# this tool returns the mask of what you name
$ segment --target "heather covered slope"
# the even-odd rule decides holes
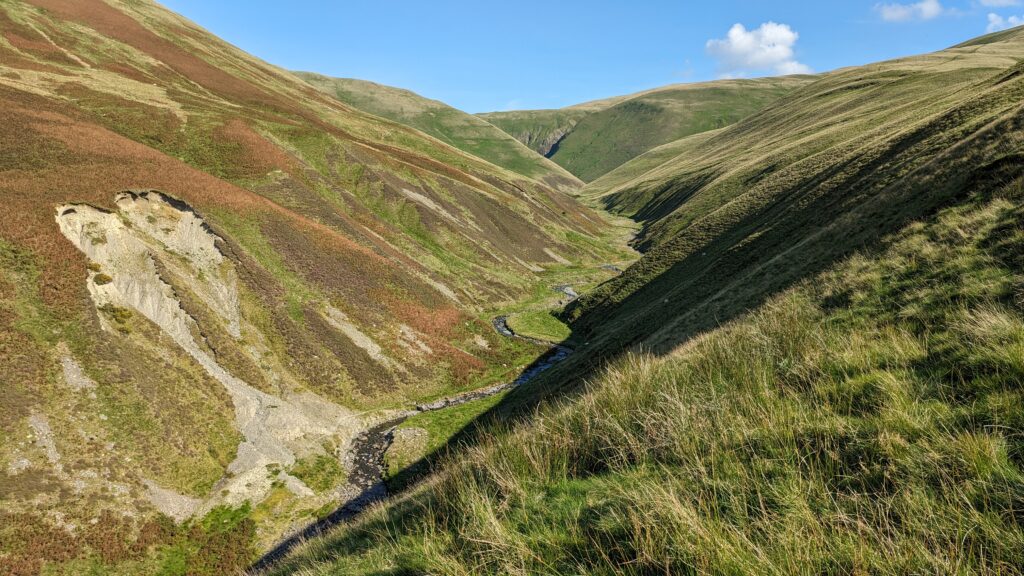
[[[6,210],[0,226],[0,566],[12,573],[34,573],[42,563],[63,563],[72,574],[95,568],[149,574],[169,565],[217,575],[250,559],[256,543],[267,544],[289,524],[335,505],[348,495],[340,459],[354,433],[387,414],[381,411],[506,378],[538,351],[495,336],[485,313],[529,295],[549,277],[622,257],[603,237],[606,222],[562,193],[440,143],[412,129],[347,107],[292,76],[245,54],[151,2],[41,0],[0,6],[0,197]],[[166,517],[185,518],[197,518],[176,528]]]
[[[355,108],[411,126],[452,146],[497,165],[544,183],[554,189],[571,192],[582,186],[582,182],[561,167],[533,152],[520,142],[478,117],[463,112],[436,100],[430,100],[410,91],[355,79],[334,78],[307,72],[295,72],[297,76],[326,93]]]
[[[560,110],[522,111],[483,114],[483,118],[523,141],[583,180],[589,182],[653,148],[690,135],[724,127],[757,112],[791,91],[810,82],[814,77],[793,76],[750,80],[728,80],[703,83],[674,85],[627,96],[588,103]]]

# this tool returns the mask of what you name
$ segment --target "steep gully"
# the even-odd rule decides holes
[[[386,452],[392,443],[395,429],[408,418],[417,414],[436,411],[461,405],[476,400],[493,396],[504,391],[521,386],[565,359],[574,351],[570,348],[518,335],[509,327],[506,316],[498,316],[491,321],[497,332],[505,337],[514,338],[550,347],[548,351],[523,370],[515,380],[449,397],[425,404],[421,404],[395,418],[377,425],[361,433],[354,438],[346,457],[349,484],[359,490],[358,495],[345,502],[335,512],[288,537],[268,552],[249,569],[248,573],[257,574],[269,568],[282,559],[297,545],[341,523],[353,518],[369,506],[390,496],[384,478],[384,460]],[[570,286],[559,286],[554,289],[575,299],[575,293]]]

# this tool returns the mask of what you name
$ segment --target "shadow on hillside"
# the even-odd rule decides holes
[[[307,528],[300,534],[288,539],[247,570],[246,574],[261,574],[273,569],[289,569],[287,554],[297,546],[310,539],[324,535],[329,529],[353,518],[358,511],[346,517],[340,517],[333,522],[328,523],[326,519]],[[330,540],[330,553],[316,560],[324,561],[343,556],[362,553],[379,544],[377,540],[361,533]],[[423,508],[419,505],[406,500],[394,503],[386,517],[364,520],[366,529],[365,533],[378,533],[394,525],[400,519],[412,515]],[[410,573],[399,569],[392,571],[384,570],[378,573],[382,575],[396,575]],[[298,562],[303,563],[309,559],[303,559]],[[334,514],[340,514],[344,508]]]

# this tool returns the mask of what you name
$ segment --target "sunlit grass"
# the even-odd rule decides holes
[[[520,313],[512,315],[508,319],[509,326],[517,335],[555,343],[562,342],[571,336],[571,329],[559,320],[548,311],[541,310]]]

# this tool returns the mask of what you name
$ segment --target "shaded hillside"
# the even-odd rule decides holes
[[[727,126],[762,109],[790,91],[810,82],[814,77],[792,76],[788,77],[750,80],[730,80],[705,83],[674,85],[633,95],[588,103],[560,110],[506,112],[486,114],[482,117],[534,148],[585,181],[591,181],[651,149],[687,136]]]
[[[148,1],[38,0],[0,5],[0,197],[6,210],[0,226],[0,561],[7,572],[34,574],[43,563],[64,563],[72,574],[124,564],[126,573],[156,573],[164,566],[188,567],[191,573],[223,574],[248,561],[255,546],[272,540],[294,520],[307,519],[348,497],[341,457],[355,433],[387,415],[381,412],[506,377],[537,351],[495,335],[484,313],[537,291],[546,273],[615,259],[621,253],[604,237],[605,221],[560,192],[450,147],[413,129],[352,109]]]
[[[541,182],[557,190],[571,192],[582,186],[581,182],[558,165],[532,152],[517,140],[478,117],[465,113],[438,101],[425,98],[410,91],[361,80],[328,77],[314,73],[296,72],[297,76],[326,93],[355,108],[413,127],[450,145],[494,164]]]
[[[617,345],[640,342],[665,347],[756,305],[767,295],[898,228],[909,219],[922,217],[972,191],[990,187],[1015,176],[1020,168],[1020,105],[1024,87],[1018,74],[1020,54],[1024,53],[1024,34],[1019,32],[986,42],[918,57],[838,71],[794,93],[763,112],[726,129],[685,139],[648,153],[585,188],[584,197],[644,223],[636,244],[647,252],[644,258],[620,277],[581,299],[569,313],[579,334],[613,334]]]

